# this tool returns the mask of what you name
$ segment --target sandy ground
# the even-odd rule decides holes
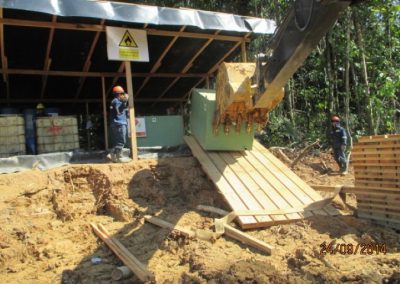
[[[144,222],[143,216],[147,214],[156,215],[175,224],[193,228],[211,229],[214,215],[198,211],[195,206],[202,204],[228,209],[218,193],[202,171],[193,157],[158,160],[148,160],[121,165],[110,164],[69,166],[43,172],[31,171],[0,176],[0,283],[136,283],[138,279],[133,276],[126,280],[115,282],[111,279],[112,269],[123,264],[95,235],[90,227],[90,222],[101,223],[156,275],[156,283],[302,283],[306,282],[323,283],[400,283],[400,233],[357,218],[352,213],[340,200],[335,200],[335,206],[345,210],[349,215],[334,217],[315,217],[289,224],[279,225],[264,229],[248,231],[249,234],[276,247],[275,252],[270,256],[223,236],[214,242],[183,238]],[[328,153],[307,156],[294,170],[309,183],[331,185],[354,183],[352,172],[345,178],[329,172],[337,168]],[[321,253],[324,245],[332,242],[349,245],[366,244],[381,244],[380,249],[355,253]],[[355,198],[350,196],[350,205],[356,206]],[[101,258],[100,263],[93,263],[94,257]],[[328,171],[321,163],[322,159],[328,167]]]

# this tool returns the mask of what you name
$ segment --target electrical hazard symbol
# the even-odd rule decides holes
[[[131,34],[130,34],[128,30],[126,30],[119,44],[120,48],[121,47],[138,48],[138,46]]]
[[[129,61],[149,62],[149,54],[147,38],[147,34],[145,30],[131,29],[115,27],[110,27],[106,26],[107,48],[108,60]]]

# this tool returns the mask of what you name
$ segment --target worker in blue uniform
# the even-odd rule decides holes
[[[111,103],[110,107],[111,121],[111,133],[113,137],[114,141],[114,146],[111,151],[110,155],[113,162],[121,162],[125,163],[130,161],[130,159],[122,156],[122,150],[126,144],[127,128],[128,122],[127,118],[128,102],[128,95],[121,86],[115,86],[112,90],[114,98]]]
[[[331,132],[331,141],[335,160],[339,166],[342,175],[346,175],[347,173],[347,161],[345,153],[345,151],[347,143],[347,137],[346,130],[342,127],[340,125],[340,118],[337,116],[333,116],[331,120],[332,125]]]

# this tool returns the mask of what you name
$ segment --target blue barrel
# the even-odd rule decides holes
[[[58,108],[52,107],[48,107],[50,108],[45,108],[44,110],[44,114],[47,116],[55,116],[60,115],[60,109]]]
[[[36,113],[36,109],[26,109],[22,112],[24,113],[25,127],[25,134],[27,153],[30,154],[36,154],[36,144],[35,133]]]
[[[15,114],[19,114],[19,110],[17,108],[3,107],[5,108],[0,108],[0,114],[9,115]]]

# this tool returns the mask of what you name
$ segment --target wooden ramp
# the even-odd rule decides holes
[[[199,161],[204,170],[209,177],[215,184],[233,210],[283,210],[294,208],[304,207],[315,202],[323,200],[319,193],[310,187],[285,165],[257,141],[254,141],[253,150],[240,152],[224,151],[204,151],[193,136],[185,136],[185,141],[191,149],[193,154]],[[252,216],[242,216],[238,217],[239,224],[243,228],[253,228],[266,227],[280,223],[285,223],[311,216],[315,214],[322,215],[340,215],[339,211],[328,205],[322,209],[300,213],[294,213],[278,215]]]

